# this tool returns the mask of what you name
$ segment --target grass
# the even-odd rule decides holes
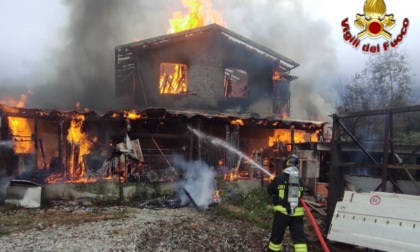
[[[230,219],[237,219],[252,223],[259,227],[266,229],[270,229],[273,214],[270,205],[270,200],[265,188],[258,188],[250,191],[246,193],[241,193],[237,194],[227,197],[223,198],[224,201],[217,207],[210,210],[210,212],[219,216],[224,217]]]

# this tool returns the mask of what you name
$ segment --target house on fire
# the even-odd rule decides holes
[[[161,107],[179,110],[191,109],[217,113],[224,112],[235,115],[249,115],[259,117],[275,116],[279,118],[287,118],[290,114],[290,82],[297,77],[290,75],[290,71],[300,65],[296,62],[270,49],[216,24],[212,24],[182,32],[165,35],[115,47],[116,85],[116,96],[130,96],[130,107],[142,108]]]
[[[173,168],[170,158],[174,155],[182,156],[187,161],[200,160],[217,169],[237,170],[242,167],[246,170],[255,170],[249,162],[232,151],[214,144],[213,137],[222,140],[271,171],[279,170],[285,155],[293,151],[297,144],[319,142],[322,138],[325,122],[318,122],[286,119],[290,116],[290,82],[297,77],[290,75],[290,71],[298,66],[296,62],[218,25],[214,24],[186,31],[115,47],[116,95],[131,97],[128,111],[111,111],[101,115],[93,111],[44,111],[36,109],[10,107],[0,104],[0,141],[5,144],[0,146],[0,173],[19,178],[28,173],[41,177],[44,182],[57,181],[78,182],[95,176],[107,168],[105,161],[111,156],[121,143],[138,140],[142,155],[142,165],[111,167],[115,171],[122,169],[127,180],[129,175],[141,174],[135,168],[145,167],[165,172],[167,168]],[[301,151],[302,169],[313,167],[311,174],[306,172],[307,177],[313,180],[318,176],[319,158],[308,152]],[[210,137],[201,137],[196,134],[196,130]]]

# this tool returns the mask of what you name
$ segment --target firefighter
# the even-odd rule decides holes
[[[303,192],[303,185],[302,181],[299,177],[299,169],[298,171],[299,160],[296,155],[290,155],[285,161],[284,169],[282,174],[274,178],[267,188],[268,193],[272,197],[274,214],[271,235],[267,252],[268,251],[282,251],[282,241],[287,227],[289,227],[290,234],[294,245],[294,251],[299,252],[307,252],[307,246],[305,237],[303,220],[304,214],[304,210],[299,200]]]

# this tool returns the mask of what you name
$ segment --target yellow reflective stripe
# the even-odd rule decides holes
[[[269,249],[273,251],[280,251],[282,250],[282,246],[281,242],[280,244],[275,244],[270,241],[269,245]]]
[[[304,211],[303,207],[296,207],[293,215],[290,216],[302,216],[304,215]],[[284,214],[288,214],[286,208],[280,205],[276,205],[272,208],[276,211],[280,211],[279,212]]]
[[[279,194],[279,198],[284,199],[285,193],[285,185],[280,185],[278,186]]]
[[[305,244],[294,244],[294,246],[295,252],[305,252],[309,251],[307,249],[307,245]]]
[[[304,211],[303,207],[296,207],[294,212],[293,216],[302,216],[304,215]]]

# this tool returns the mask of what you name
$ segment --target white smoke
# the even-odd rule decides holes
[[[270,0],[249,1],[239,0],[224,1],[220,0],[214,0],[214,7],[222,9],[229,29],[269,48],[295,61],[301,65],[297,68],[292,70],[290,74],[299,78],[291,82],[291,118],[306,120],[330,120],[328,116],[334,109],[334,102],[337,97],[334,86],[337,82],[338,68],[339,67],[336,48],[333,37],[340,27],[331,27],[326,18],[321,16],[316,16],[317,3],[311,0],[284,0],[280,1]]]
[[[2,203],[4,201],[6,193],[7,186],[10,184],[11,177],[4,177],[0,176],[0,203]]]
[[[181,204],[186,204],[189,200],[185,193],[183,189],[189,192],[190,195],[198,206],[203,209],[208,208],[209,204],[213,201],[213,196],[215,192],[215,179],[216,175],[215,171],[210,168],[207,164],[200,160],[196,161],[186,161],[181,158],[183,157],[174,156],[172,162],[173,160],[173,165],[177,167],[181,172],[184,178],[178,182],[178,195],[181,200]]]

